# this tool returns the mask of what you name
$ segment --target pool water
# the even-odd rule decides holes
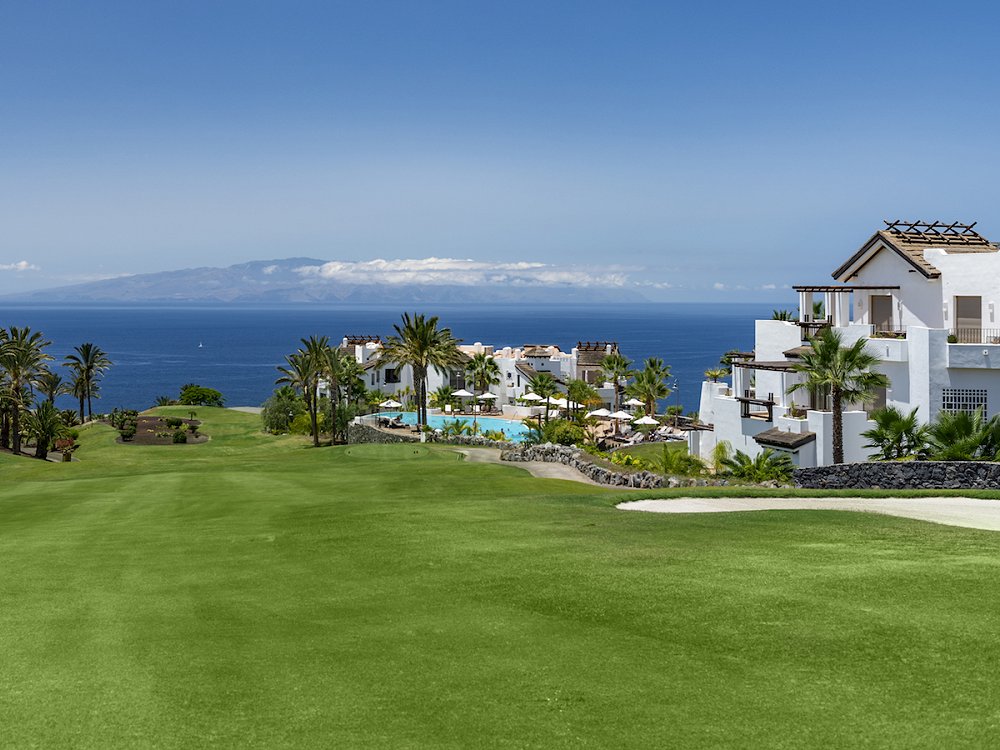
[[[521,442],[528,431],[527,425],[520,421],[514,421],[496,417],[479,416],[475,419],[479,434],[488,431],[503,431],[512,442]],[[427,420],[430,427],[436,429],[441,429],[448,423],[458,420],[463,420],[471,426],[473,420],[473,416],[449,416],[438,414],[429,414]],[[404,424],[413,425],[417,424],[416,412],[409,412],[387,411],[376,416],[391,419],[400,415]]]

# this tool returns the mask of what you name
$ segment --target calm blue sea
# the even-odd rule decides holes
[[[81,342],[91,341],[104,349],[115,363],[102,384],[101,411],[109,411],[113,407],[148,408],[160,394],[175,397],[181,385],[193,382],[221,390],[228,405],[260,405],[273,390],[277,365],[309,335],[326,335],[338,342],[344,334],[389,334],[401,315],[400,307],[330,307],[61,307],[21,306],[0,308],[0,326],[27,326],[42,331],[53,344],[47,351],[59,360]],[[772,304],[655,304],[578,307],[552,306],[421,306],[421,311],[436,315],[463,341],[516,346],[528,343],[554,343],[567,350],[579,340],[613,340],[637,363],[647,356],[660,356],[670,365],[680,391],[670,398],[671,405],[680,402],[686,410],[697,409],[703,370],[717,365],[722,352],[733,347],[745,350],[753,345],[753,319],[770,315]]]

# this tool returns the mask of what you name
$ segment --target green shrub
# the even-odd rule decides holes
[[[611,462],[620,466],[640,469],[644,468],[644,464],[642,460],[637,457],[627,453],[613,452],[610,456]]]
[[[136,431],[136,427],[134,424],[128,427],[127,427],[120,430],[121,437],[123,441],[131,441],[135,437]]]
[[[181,444],[187,442],[187,433],[183,430],[178,430],[173,433],[172,438],[174,444]]]
[[[163,420],[167,426],[171,428],[180,428],[183,424],[183,420],[179,418],[175,417],[168,417]]]

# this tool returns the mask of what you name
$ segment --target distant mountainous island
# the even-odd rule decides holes
[[[328,261],[306,258],[291,258],[276,260],[247,262],[227,267],[205,267],[117,277],[98,281],[5,295],[0,300],[8,302],[58,303],[151,304],[190,302],[213,304],[343,304],[492,303],[563,303],[640,302],[646,299],[633,288],[534,283],[491,281],[483,283],[429,283],[379,280],[373,276],[371,283],[356,279],[330,278],[317,271],[329,265]],[[453,271],[450,278],[458,278]]]

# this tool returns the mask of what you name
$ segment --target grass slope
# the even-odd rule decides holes
[[[990,744],[998,729],[998,535],[859,513],[811,512],[666,516],[615,511],[604,489],[534,478],[513,467],[463,463],[455,453],[437,446],[362,446],[313,450],[299,438],[261,437],[254,416],[199,408],[212,441],[196,446],[121,446],[103,426],[87,429],[78,464],[63,465],[0,457],[0,745],[95,747],[624,747],[677,746],[975,747]]]

